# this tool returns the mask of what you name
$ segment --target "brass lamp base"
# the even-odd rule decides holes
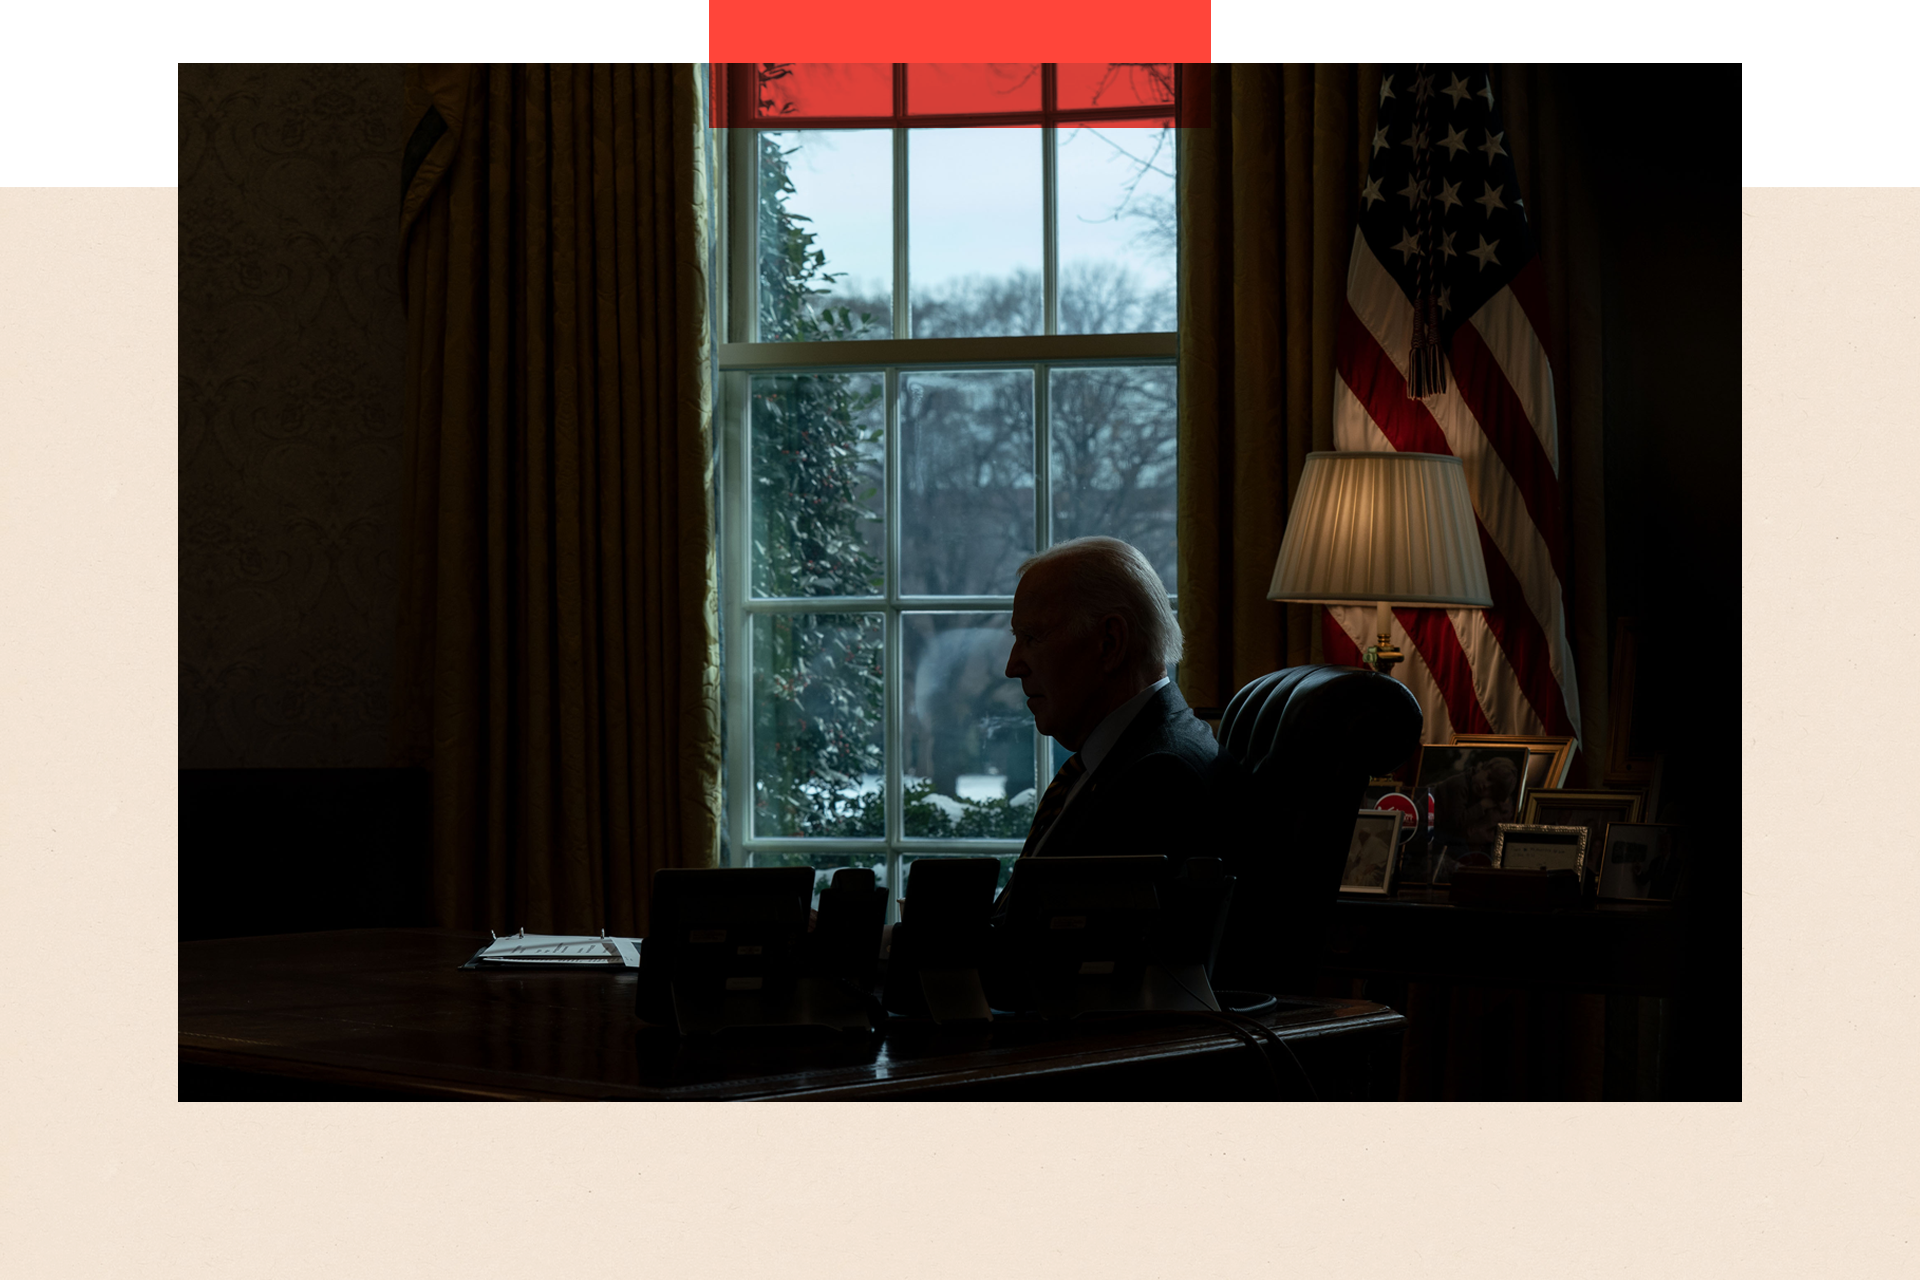
[[[1374,645],[1368,647],[1363,653],[1363,661],[1374,670],[1383,674],[1391,674],[1391,668],[1403,660],[1404,654],[1392,643],[1389,634],[1381,633]]]

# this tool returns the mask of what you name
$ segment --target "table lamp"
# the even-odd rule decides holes
[[[1489,607],[1492,601],[1475,518],[1459,457],[1407,452],[1315,452],[1307,455],[1269,589],[1269,600],[1306,603],[1375,605],[1377,642],[1362,655],[1369,666],[1386,674],[1403,656],[1390,640],[1390,610],[1392,606]]]

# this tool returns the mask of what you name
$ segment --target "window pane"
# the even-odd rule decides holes
[[[815,871],[812,906],[818,909],[820,892],[829,886],[835,871],[845,868],[869,869],[874,872],[877,884],[882,887],[887,886],[887,859],[885,853],[863,854],[825,854],[810,852],[784,852],[756,851],[750,854],[748,865],[758,867],[780,867],[811,866]]]
[[[1060,109],[1173,105],[1175,64],[1121,64],[1105,63],[1083,64],[1062,63],[1057,65],[1056,104]]]
[[[1175,532],[1177,460],[1175,367],[1169,365],[1051,370],[1049,376],[1052,536],[1056,542],[1082,536],[1103,535],[1120,538],[1138,547],[1160,575],[1170,594],[1177,589]]]
[[[756,63],[755,76],[758,95],[756,114],[763,118],[790,115],[834,117],[892,114],[892,64],[822,63]]]
[[[902,747],[905,835],[917,837],[1024,839],[1032,819],[1035,727],[1017,682],[1004,675],[1011,643],[1009,613],[908,613],[902,619],[904,717]]]
[[[996,897],[1006,886],[1010,878],[1012,866],[1017,854],[1001,854],[925,854],[903,857],[902,877],[904,882],[910,882],[912,866],[923,860],[939,860],[943,858],[962,857],[995,856],[1000,863],[1000,872],[994,892]],[[898,896],[905,898],[904,884],[902,891]],[[1024,839],[1025,833],[1023,828],[1020,838]]]
[[[753,664],[753,834],[760,836],[880,837],[884,835],[883,746],[883,614],[755,615],[751,620]]]
[[[759,337],[763,342],[892,338],[892,132],[885,130],[839,131],[764,131],[754,135],[759,171]]]
[[[907,70],[908,112],[913,115],[1029,111],[1042,109],[1040,63],[909,63]]]
[[[913,338],[1039,334],[1043,331],[1042,266],[1042,129],[918,129],[909,133],[909,284]]]
[[[1055,740],[1048,739],[1052,768],[1047,780],[1049,786],[1055,774],[1064,766],[1066,761],[1073,753]]]
[[[1032,373],[1026,369],[939,373],[904,373],[900,376],[901,590],[907,594],[962,595],[1012,595],[1018,563],[1034,551],[1033,410]]]
[[[1059,331],[1063,333],[1165,332],[1175,329],[1176,225],[1173,130],[1164,124],[1154,128],[1118,128],[1105,125],[1059,129],[1057,147],[1060,290]]]
[[[754,594],[763,597],[876,595],[884,591],[884,379],[879,373],[757,376],[750,380],[751,581]]]

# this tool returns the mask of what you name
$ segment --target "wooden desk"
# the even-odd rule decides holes
[[[780,1099],[1272,1097],[1270,1080],[1242,1043],[1214,1023],[1145,1014],[1063,1027],[1001,1021],[980,1029],[892,1029],[884,1038],[786,1037],[692,1047],[635,1021],[633,975],[605,972],[458,970],[485,937],[450,931],[393,929],[201,941],[181,945],[179,1046],[182,1098]],[[1388,1008],[1358,1000],[1300,998],[1262,1016],[1293,1052],[1322,1098],[1391,1098],[1396,1094],[1403,1018]]]

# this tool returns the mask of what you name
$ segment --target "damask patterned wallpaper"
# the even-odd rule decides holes
[[[181,66],[180,71],[180,763],[182,767],[332,767],[386,765],[402,456],[400,428],[405,331],[397,278],[399,182],[403,136],[401,68],[397,66]]]

